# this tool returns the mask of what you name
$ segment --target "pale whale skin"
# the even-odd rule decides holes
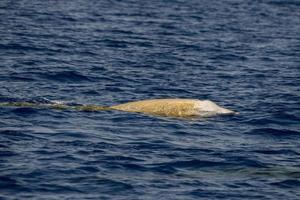
[[[129,112],[134,112],[147,114],[160,116],[175,117],[193,117],[197,116],[202,117],[207,117],[219,115],[223,115],[238,114],[233,111],[219,106],[213,102],[209,100],[185,99],[153,99],[151,100],[145,100],[121,104],[114,106],[108,107],[112,109]]]

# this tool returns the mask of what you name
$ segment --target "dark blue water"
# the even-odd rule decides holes
[[[110,0],[39,1],[35,0],[0,0],[0,102],[15,101],[41,102],[46,101],[63,101],[68,103],[110,105],[136,100],[155,98],[186,98],[209,99],[223,106],[239,112],[239,116],[217,117],[208,119],[186,120],[159,118],[138,114],[113,111],[94,112],[6,107],[0,108],[0,199],[217,199],[300,199],[300,18],[300,2],[296,0],[224,0],[220,1],[188,0],[158,0],[148,1],[128,0],[124,1]]]

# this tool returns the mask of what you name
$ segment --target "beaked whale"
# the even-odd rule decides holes
[[[148,100],[135,101],[116,105],[110,106],[88,105],[79,105],[73,106],[60,103],[48,104],[38,103],[20,102],[16,102],[0,103],[0,106],[28,107],[60,109],[62,110],[71,109],[82,111],[92,111],[115,110],[129,112],[141,113],[145,114],[158,116],[187,118],[190,117],[210,117],[220,115],[229,115],[238,114],[238,113],[228,109],[224,108],[209,100],[187,99],[152,99]]]
[[[110,107],[111,109],[129,112],[134,112],[154,115],[172,117],[191,117],[196,116],[203,117],[207,117],[219,115],[223,115],[238,114],[233,111],[219,106],[213,102],[209,100],[187,99],[153,99],[151,100],[144,100],[126,103]]]

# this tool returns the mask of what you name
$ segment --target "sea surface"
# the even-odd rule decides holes
[[[238,116],[223,116],[194,120],[157,117],[140,114],[115,111],[83,112],[72,110],[53,110],[44,108],[0,107],[0,199],[43,199],[47,200],[82,199],[135,199],[148,200],[157,199],[184,200],[199,199],[216,200],[265,199],[300,200],[300,0],[135,0],[74,0],[70,1],[50,0],[0,0],[0,102],[61,102],[71,104],[93,104],[106,106],[137,100],[159,98],[184,98],[209,99],[224,107],[240,112]]]

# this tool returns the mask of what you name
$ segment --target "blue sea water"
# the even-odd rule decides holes
[[[211,199],[269,199],[300,200],[300,0],[155,0],[149,1],[127,0],[77,0],[69,1],[47,0],[0,0],[0,102],[15,101],[41,102],[58,101],[80,104],[112,105],[135,100],[158,98],[186,98],[209,99],[227,108],[240,112],[241,115],[188,120],[166,118],[114,111],[84,112],[35,108],[0,107],[0,199]]]

